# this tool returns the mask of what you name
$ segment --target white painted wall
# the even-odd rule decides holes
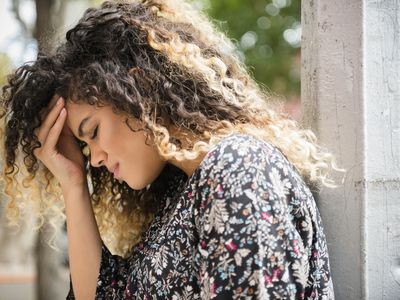
[[[302,2],[302,23],[303,29],[302,52],[302,106],[305,126],[310,127],[317,133],[321,144],[335,153],[339,165],[348,170],[344,184],[335,190],[324,188],[317,199],[327,235],[336,299],[400,299],[400,120],[400,58],[399,54],[400,42],[400,0],[311,0]]]

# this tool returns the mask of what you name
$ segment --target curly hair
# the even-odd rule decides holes
[[[30,205],[41,220],[38,227],[42,225],[45,217],[50,217],[55,228],[58,221],[65,220],[64,205],[59,185],[48,169],[35,158],[33,150],[41,145],[33,131],[42,124],[38,113],[48,105],[55,92],[68,101],[99,106],[103,104],[111,105],[114,112],[140,120],[146,137],[152,139],[161,157],[166,160],[191,160],[209,151],[224,137],[233,132],[252,134],[278,147],[299,172],[310,187],[319,188],[321,184],[330,187],[335,187],[334,181],[329,177],[331,170],[344,171],[336,166],[333,155],[317,144],[317,138],[311,130],[303,128],[286,114],[279,103],[275,102],[267,90],[255,81],[237,54],[234,44],[202,12],[195,9],[187,1],[142,0],[125,2],[105,2],[98,8],[88,8],[77,25],[66,33],[66,40],[52,52],[39,54],[36,61],[25,63],[8,77],[8,84],[2,89],[0,118],[4,120],[4,150],[5,163],[3,172],[4,192],[8,195],[7,214],[9,220],[16,224],[23,209]],[[156,202],[167,187],[167,179],[180,174],[181,170],[168,163],[156,180],[142,190],[134,190],[125,183],[115,180],[105,167],[94,168],[90,166],[85,143],[76,139],[84,153],[92,204],[103,240],[117,253],[126,255],[152,220]]]

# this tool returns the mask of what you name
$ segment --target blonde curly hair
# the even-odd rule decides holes
[[[143,0],[124,2],[105,2],[98,8],[88,8],[77,25],[66,33],[66,41],[52,53],[40,54],[35,62],[23,64],[10,76],[1,96],[1,115],[5,128],[1,133],[4,143],[2,151],[5,163],[3,171],[4,191],[9,197],[7,205],[7,216],[12,223],[17,224],[22,210],[32,209],[39,218],[38,229],[42,226],[45,218],[49,218],[55,229],[65,220],[64,207],[60,186],[48,169],[35,158],[32,151],[40,145],[33,130],[41,125],[39,114],[56,92],[69,101],[98,105],[106,103],[111,105],[117,113],[140,120],[146,135],[154,142],[161,157],[166,160],[192,160],[209,151],[223,138],[233,132],[250,134],[276,146],[296,168],[309,186],[317,190],[322,185],[334,187],[334,181],[329,177],[332,170],[345,171],[336,166],[333,155],[318,144],[315,134],[310,130],[302,128],[284,112],[282,103],[273,99],[264,87],[256,83],[237,54],[234,44],[205,15],[186,1],[160,0]],[[91,200],[103,241],[116,253],[125,256],[136,243],[153,218],[155,204],[166,187],[164,182],[178,170],[168,166],[154,182],[142,190],[133,190],[126,183],[115,181],[105,167],[94,168],[90,166],[85,142],[77,140],[85,156]]]

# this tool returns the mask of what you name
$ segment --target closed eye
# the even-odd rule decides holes
[[[92,135],[91,139],[93,139],[97,136],[98,128],[100,126],[97,126],[94,131],[93,135]]]

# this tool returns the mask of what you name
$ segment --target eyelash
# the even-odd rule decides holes
[[[90,138],[93,139],[97,136],[98,128],[100,126],[97,126],[94,131],[93,136]]]

